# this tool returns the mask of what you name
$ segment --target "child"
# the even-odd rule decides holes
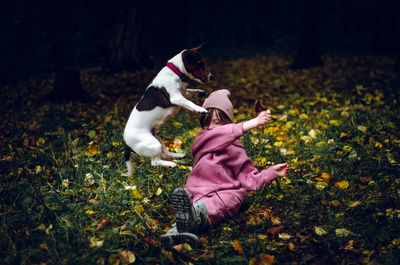
[[[185,188],[178,188],[174,190],[172,199],[176,220],[176,224],[165,234],[161,236],[161,243],[165,246],[171,246],[183,243],[188,243],[193,247],[199,246],[200,242],[198,238],[194,233],[204,230],[217,224],[224,219],[234,216],[238,211],[249,191],[258,190],[271,184],[272,181],[287,174],[289,166],[287,163],[272,166],[265,170],[258,172],[253,163],[247,155],[239,139],[248,131],[269,122],[271,117],[269,110],[260,112],[256,118],[237,124],[233,123],[233,107],[229,98],[230,92],[225,89],[212,92],[204,102],[203,106],[208,112],[202,115],[200,122],[203,129],[195,138],[192,150],[194,161],[193,169],[186,182]]]

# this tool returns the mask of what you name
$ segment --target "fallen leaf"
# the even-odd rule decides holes
[[[95,237],[91,237],[90,240],[90,246],[93,247],[102,247],[104,242],[104,240],[96,240],[96,238]]]
[[[321,174],[321,178],[325,181],[328,182],[330,178],[330,177],[329,173],[324,172]]]
[[[146,245],[154,247],[158,247],[158,241],[157,241],[152,238],[148,236],[145,237],[140,238],[140,240],[146,244]]]
[[[43,250],[49,251],[49,249],[47,243],[43,243],[39,245],[39,248]]]
[[[267,110],[267,108],[262,104],[260,100],[257,100],[255,105],[255,109],[256,113],[257,113]]]
[[[291,242],[288,243],[288,248],[291,250],[295,249],[295,245]]]
[[[136,258],[134,254],[130,251],[124,250],[118,252],[120,260],[123,264],[130,264],[135,262]]]
[[[339,181],[335,183],[335,185],[336,187],[341,189],[345,189],[349,187],[349,182],[346,180],[341,180],[343,181]]]
[[[111,223],[111,219],[109,218],[102,218],[97,226],[96,230],[99,231],[103,230],[103,228],[107,225]]]
[[[350,208],[356,207],[357,206],[361,204],[361,202],[360,201],[356,201],[352,203],[349,207]]]
[[[189,244],[185,243],[177,245],[176,244],[173,248],[178,252],[181,252],[183,250],[187,251],[191,251],[193,250],[191,246]]]
[[[318,234],[316,235],[321,236],[327,234],[327,233],[323,228],[315,226],[314,229],[315,234]]]
[[[293,236],[290,236],[290,235],[286,233],[281,233],[283,234],[279,234],[278,236],[281,240],[282,239],[286,240],[291,238]]]
[[[266,265],[273,264],[275,260],[274,261],[274,256],[267,254],[260,254],[260,263],[258,264]]]
[[[351,232],[346,229],[342,228],[339,228],[335,230],[335,234],[339,237],[347,237],[350,233]]]
[[[241,245],[239,241],[240,240],[235,240],[231,243],[234,249],[235,250],[239,253],[237,254],[241,254],[239,255],[243,254],[243,250]]]
[[[284,226],[279,226],[277,227],[271,228],[267,230],[267,232],[273,234],[273,235],[278,233],[284,229]]]

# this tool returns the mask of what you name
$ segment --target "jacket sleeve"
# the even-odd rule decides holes
[[[238,175],[237,179],[241,184],[242,187],[249,191],[254,190],[259,190],[265,186],[269,186],[272,182],[274,180],[278,177],[274,172],[272,166],[267,169],[260,172],[258,172],[256,168],[255,169],[251,162],[244,164],[242,169]]]
[[[193,157],[201,155],[205,153],[213,152],[223,150],[225,149],[234,142],[240,137],[244,135],[242,122],[237,124],[232,123],[215,128],[211,130],[205,130],[200,133],[194,143],[192,149]]]

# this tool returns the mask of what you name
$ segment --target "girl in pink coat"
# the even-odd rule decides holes
[[[233,107],[229,98],[230,92],[225,89],[212,92],[204,102],[203,106],[208,112],[202,115],[200,122],[203,129],[195,138],[192,150],[194,161],[193,169],[188,177],[185,187],[175,189],[172,198],[176,221],[176,225],[171,228],[167,234],[161,236],[162,245],[171,246],[185,242],[195,247],[199,244],[199,240],[195,233],[217,225],[220,221],[233,216],[238,212],[249,191],[258,190],[271,184],[272,181],[287,174],[289,166],[287,163],[274,165],[260,172],[255,168],[252,161],[247,155],[239,139],[248,131],[257,127],[262,126],[269,122],[271,117],[269,110],[260,112],[256,118],[237,124],[233,123]]]

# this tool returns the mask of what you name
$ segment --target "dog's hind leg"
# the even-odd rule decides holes
[[[160,156],[156,156],[158,157],[152,157],[151,160],[151,165],[153,166],[157,166],[172,167],[176,167],[177,165],[177,164],[171,161],[166,161],[161,159]]]
[[[134,167],[132,161],[130,159],[131,155],[132,154],[130,153],[134,151],[127,145],[125,145],[124,155],[128,172],[128,176],[131,177],[133,176],[134,171]]]
[[[176,153],[168,151],[165,145],[161,139],[156,135],[154,135],[159,141],[161,144],[161,151],[162,149],[161,157],[168,158],[174,158],[178,159],[182,158],[186,156],[186,154],[182,153]]]
[[[165,161],[160,158],[163,154],[163,143],[153,134],[150,135],[144,135],[141,137],[139,142],[137,138],[133,143],[135,149],[135,153],[142,156],[150,157],[151,159],[151,166],[155,166],[176,167],[178,165],[176,163],[169,161]]]

